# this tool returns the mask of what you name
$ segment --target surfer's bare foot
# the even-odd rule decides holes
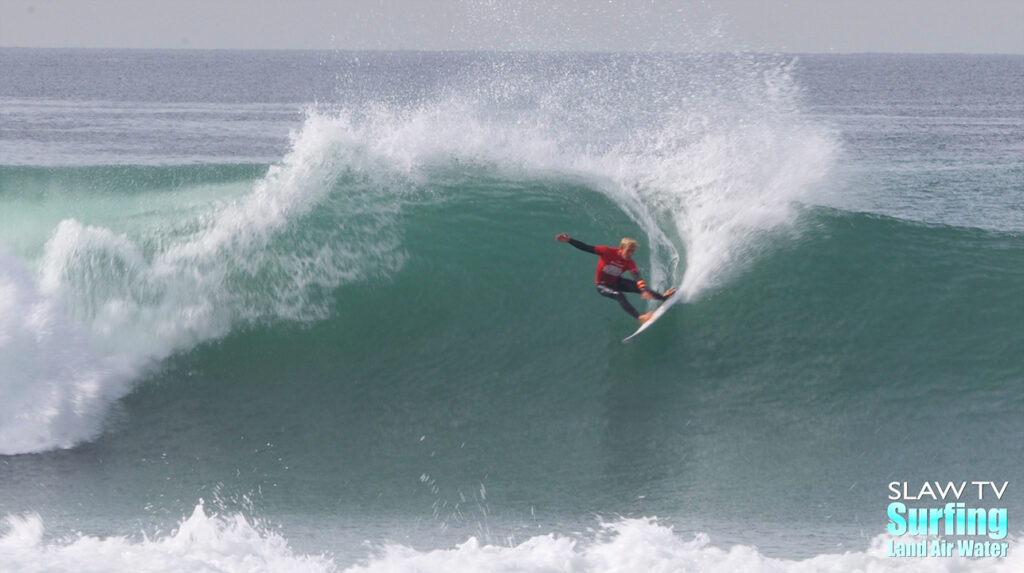
[[[653,311],[640,315],[638,318],[639,322],[644,323],[650,320],[653,314]]]

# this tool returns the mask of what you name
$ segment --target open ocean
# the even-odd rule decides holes
[[[1024,200],[1024,56],[143,51],[1,49],[0,54],[0,520],[0,571],[488,571],[603,572],[1024,571]],[[975,534],[971,540],[1008,543],[1009,557],[891,557],[890,482],[907,483],[911,494],[932,481],[1008,483],[1000,498],[967,485],[966,506],[1005,510],[1005,537]],[[678,287],[685,299],[630,345],[620,342],[637,324],[592,287],[596,258],[553,240],[561,231],[594,245],[638,238],[637,262],[654,288]],[[907,503],[943,508],[943,499]]]

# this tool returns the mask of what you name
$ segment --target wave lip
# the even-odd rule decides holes
[[[392,188],[360,175],[359,145],[345,139],[351,133],[312,119],[293,138],[292,152],[237,197],[168,211],[152,223],[120,233],[113,224],[87,224],[71,217],[57,223],[32,264],[0,252],[0,392],[6,397],[0,408],[0,454],[20,454],[70,447],[98,436],[108,407],[127,393],[148,368],[169,356],[260,321],[313,321],[329,315],[330,293],[341,284],[386,275],[403,265],[396,219],[400,208],[388,195]],[[117,182],[131,189],[130,177]]]

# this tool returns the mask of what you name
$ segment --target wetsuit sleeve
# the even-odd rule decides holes
[[[596,254],[594,246],[589,245],[575,239],[570,238],[568,243],[578,249],[594,254]]]

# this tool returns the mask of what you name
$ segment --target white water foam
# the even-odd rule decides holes
[[[177,571],[222,573],[241,572],[301,572],[336,571],[334,564],[324,556],[294,555],[284,538],[238,514],[231,516],[208,515],[201,505],[171,533],[151,539],[143,534],[142,539],[127,537],[96,537],[83,534],[63,539],[46,539],[44,524],[39,515],[7,516],[5,521],[6,531],[0,539],[0,570],[7,572],[131,572],[135,573]]]
[[[174,353],[224,335],[239,326],[265,320],[313,321],[329,314],[330,294],[338,285],[388,274],[401,266],[399,204],[388,197],[392,182],[362,175],[361,145],[346,139],[353,132],[313,118],[293,137],[292,151],[245,194],[229,202],[187,212],[185,220],[173,218],[132,235],[70,219],[60,221],[43,247],[40,259],[30,264],[0,252],[0,392],[5,398],[0,409],[0,455],[69,447],[97,437],[110,404],[125,395],[146,368]]]
[[[455,548],[430,551],[418,551],[404,546],[388,545],[364,564],[346,569],[350,572],[377,573],[487,571],[504,571],[586,573],[631,573],[639,571],[674,573],[806,573],[881,572],[949,573],[966,571],[996,573],[1019,571],[1024,559],[1013,552],[1008,558],[894,558],[887,555],[888,536],[877,536],[866,551],[819,555],[805,560],[795,560],[767,557],[752,546],[736,545],[726,549],[713,546],[707,534],[697,533],[691,537],[681,535],[651,519],[628,519],[603,526],[596,538],[580,539],[552,534],[534,537],[512,547],[485,545],[473,538]]]
[[[104,354],[93,347],[89,335],[67,317],[60,302],[40,291],[29,270],[15,259],[0,252],[0,395],[0,453],[15,453],[70,446],[82,439],[94,436],[99,431],[107,405],[126,391],[131,370],[121,357]]]
[[[81,533],[72,537],[48,539],[42,519],[36,514],[7,517],[0,538],[0,570],[13,572],[90,571],[143,573],[149,571],[286,572],[346,571],[352,573],[445,573],[503,571],[558,573],[631,573],[639,571],[687,573],[807,573],[876,572],[954,573],[958,572],[1005,573],[1020,571],[1024,565],[1024,555],[1016,551],[1017,540],[1010,538],[1009,556],[1002,558],[929,557],[902,558],[888,557],[888,535],[877,536],[865,551],[818,555],[808,559],[798,560],[768,557],[752,546],[716,547],[704,533],[684,535],[652,519],[627,519],[601,525],[599,530],[586,535],[545,534],[536,536],[514,545],[503,546],[481,543],[476,537],[449,549],[419,550],[396,544],[373,545],[372,553],[355,563],[342,565],[326,555],[299,555],[292,550],[285,538],[261,523],[239,514],[228,515],[208,514],[201,505],[173,531],[166,535],[97,537]]]

